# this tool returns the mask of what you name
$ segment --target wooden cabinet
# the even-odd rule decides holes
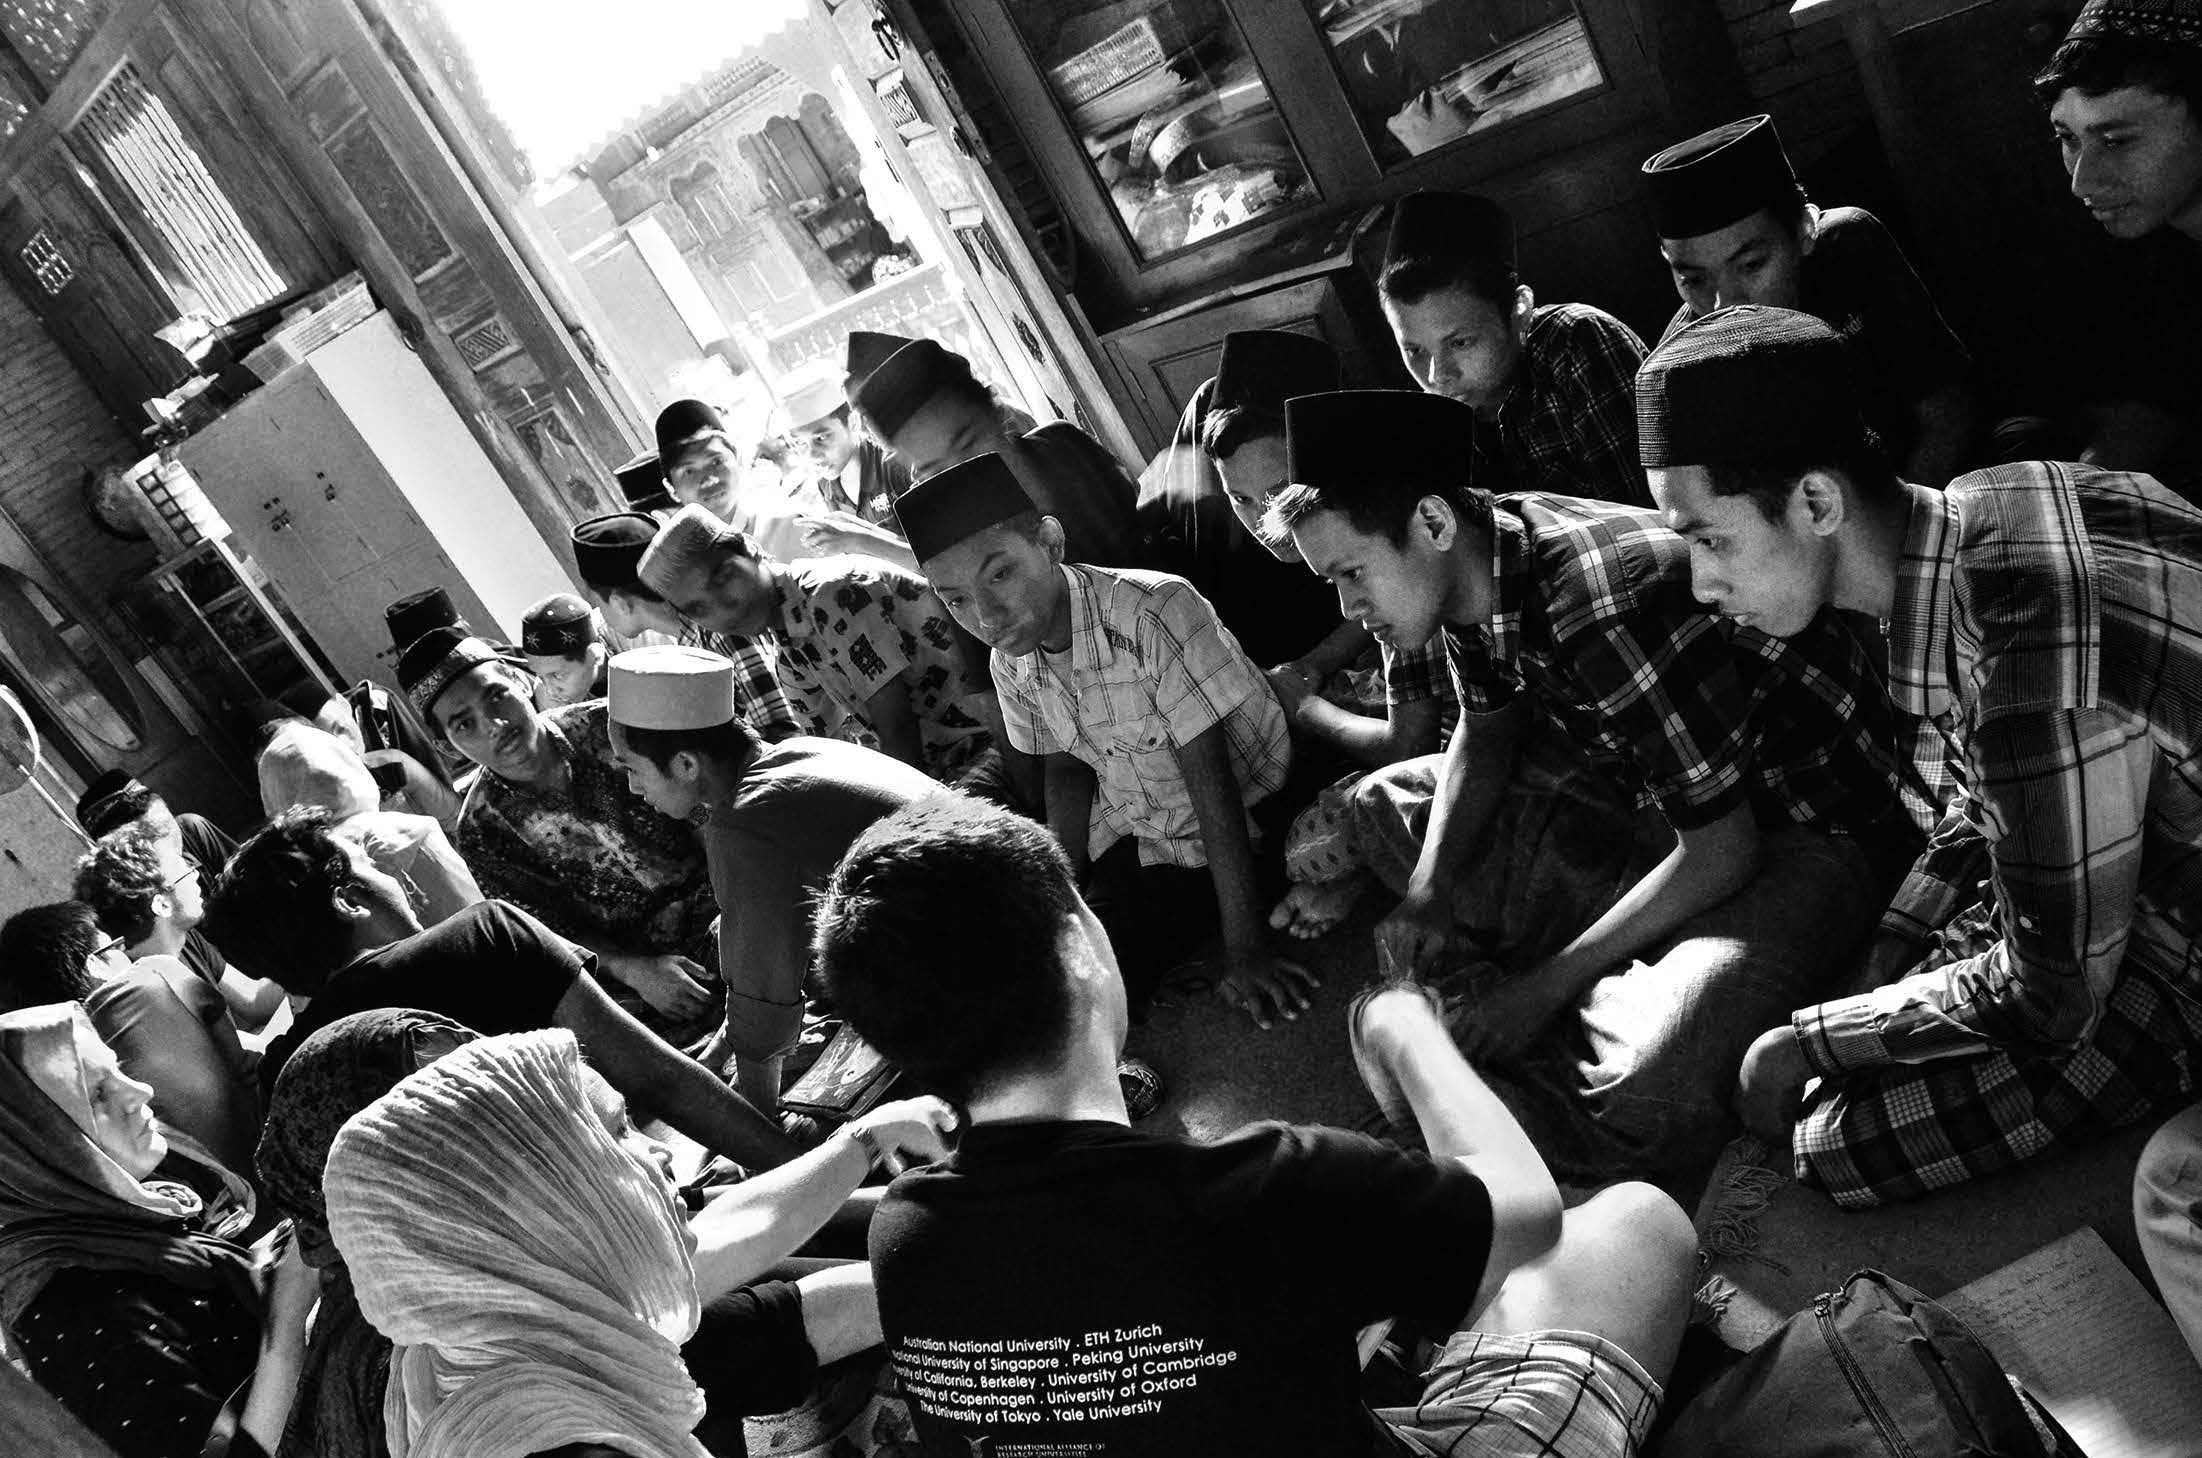
[[[513,639],[526,608],[542,596],[572,589],[570,579],[421,362],[407,347],[387,313],[377,313],[281,374],[178,448],[178,455],[343,678],[394,681],[395,655],[384,626],[383,609],[401,596],[442,585],[478,632]]]
[[[944,7],[959,33],[948,67],[960,88],[984,88],[1009,135],[985,140],[1027,158],[1076,241],[1072,290],[1117,370],[1125,412],[1148,431],[1183,400],[1163,402],[1228,329],[1289,322],[1350,336],[1349,354],[1381,355],[1390,349],[1366,283],[1382,226],[1355,251],[1335,243],[1372,209],[1418,189],[1460,189],[1493,195],[1516,215],[1525,278],[1546,301],[1578,300],[1609,309],[1643,331],[1655,330],[1674,307],[1637,173],[1644,156],[1694,131],[1748,112],[1749,100],[1715,0],[906,0],[917,18]],[[1309,253],[1335,260],[1324,294]]]

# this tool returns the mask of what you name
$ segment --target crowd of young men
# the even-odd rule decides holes
[[[737,450],[709,408],[684,401],[659,421],[661,479],[678,512],[600,517],[573,530],[579,598],[542,603],[514,650],[411,603],[394,627],[410,707],[472,774],[451,833],[488,900],[433,925],[327,816],[292,811],[234,852],[204,914],[216,945],[293,994],[300,1022],[262,1061],[263,1087],[294,1040],[345,1013],[402,1002],[488,1032],[566,1026],[631,1101],[753,1166],[787,1157],[777,1106],[809,992],[965,1117],[953,1160],[898,1184],[872,1230],[884,1331],[929,1439],[1105,1442],[1110,1452],[1433,1452],[1507,1413],[1496,1451],[1621,1454],[1643,1442],[1678,1342],[1694,1242],[1671,1198],[1743,1126],[1787,1149],[1796,1178],[1850,1207],[1918,1197],[2181,1108],[2202,1075],[2202,512],[2149,474],[2196,425],[2193,360],[2106,413],[2080,461],[1987,464],[1967,355],[1885,229],[1867,212],[1811,205],[1763,116],[1717,128],[1648,158],[1643,181],[1682,305],[1655,348],[1589,306],[1536,302],[1505,210],[1483,198],[1418,193],[1396,207],[1377,289],[1415,391],[1346,390],[1330,347],[1299,335],[1232,334],[1184,432],[1214,491],[1141,512],[1130,473],[1075,427],[1020,420],[939,343],[853,335],[838,390],[807,390],[797,423],[831,493],[823,526],[744,501]],[[1307,1010],[1314,983],[1280,938],[1324,936],[1373,895],[1379,989],[1355,1003],[1350,1052],[1377,1101],[1428,1150],[1273,1125],[1209,1146],[1130,1131],[1122,1044],[1173,970],[1212,951],[1219,996],[1264,1026]],[[2040,83],[2078,195],[2108,229],[2202,289],[2202,18],[2191,0],[2092,0]],[[172,821],[113,832],[86,862],[84,899],[131,956],[184,954],[202,909]],[[2202,1106],[2152,1141],[2135,1193],[2150,1260],[2202,1352]],[[1031,1353],[1139,1346],[1171,1380],[1059,1402],[975,1402],[950,1355],[1004,1344]],[[1357,1398],[1356,1333],[1395,1318],[1424,1342],[1419,1402],[1370,1414]],[[1563,1212],[1554,1178],[1603,1190]],[[2168,327],[2153,359],[2193,347]]]

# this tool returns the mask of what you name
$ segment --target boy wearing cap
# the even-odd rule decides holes
[[[1190,584],[1164,574],[1065,563],[1064,526],[1038,510],[1002,457],[988,453],[918,483],[898,503],[898,518],[935,591],[960,624],[988,647],[1007,738],[1014,749],[1043,760],[1045,815],[1117,949],[1136,1008],[1143,1008],[1166,972],[1220,919],[1225,961],[1221,995],[1267,1027],[1273,1011],[1294,1018],[1305,1005],[1306,972],[1270,952],[1259,907],[1248,810],[1284,784],[1291,750],[1281,708],[1260,672]]]
[[[717,977],[707,966],[711,918],[716,914],[703,856],[689,827],[658,813],[629,790],[612,760],[606,702],[597,699],[544,713],[534,707],[528,677],[485,642],[454,627],[439,628],[417,639],[400,659],[398,679],[417,711],[439,736],[482,769],[463,799],[452,840],[487,898],[514,903],[597,955],[596,967],[620,985],[614,996],[648,1025],[677,1043],[702,1035],[718,1018]]]
[[[1636,455],[1632,377],[1643,355],[1643,343],[1625,324],[1603,311],[1581,304],[1539,305],[1518,271],[1514,223],[1504,209],[1487,198],[1451,193],[1415,193],[1396,204],[1379,279],[1380,300],[1406,366],[1420,388],[1471,406],[1477,420],[1472,449],[1478,487],[1491,491],[1547,491],[1636,504],[1648,504]]]
[[[1657,153],[1643,164],[1662,252],[1683,302],[1662,339],[1714,309],[1749,303],[1816,314],[1850,343],[1868,402],[1868,421],[1907,479],[1939,485],[1961,469],[1972,449],[1975,424],[1970,359],[1890,234],[1871,213],[1848,206],[1823,211],[1810,203],[1797,181],[1770,117],[1761,115],[1720,126]]]
[[[610,671],[610,746],[629,790],[661,815],[685,824],[705,810],[702,839],[719,908],[718,964],[728,972],[725,1019],[713,1047],[734,1057],[736,1090],[760,1109],[775,1109],[780,1096],[782,1060],[800,1034],[814,898],[858,833],[891,812],[940,788],[921,773],[873,751],[837,741],[803,737],[767,745],[733,712],[733,665],[716,655],[691,648],[664,646],[630,650],[614,657]]]
[[[859,556],[820,558],[789,566],[762,553],[755,544],[698,506],[687,506],[666,525],[640,563],[640,578],[705,630],[771,642],[783,685],[822,724],[853,717],[877,736],[883,752],[930,774],[950,779],[988,745],[983,725],[958,704],[965,687],[951,624],[922,576],[878,559]]]
[[[881,445],[854,432],[844,381],[847,373],[821,361],[792,384],[785,398],[789,443],[808,457],[820,502],[825,510],[847,513],[871,525],[891,525],[893,499],[909,482],[907,470],[889,459]]]
[[[1402,902],[1377,930],[1379,949],[1402,973],[1440,974],[1470,1054],[1519,1062],[1520,1114],[1563,1178],[1684,1173],[1712,1158],[1734,1129],[1727,1098],[1754,1019],[1822,986],[1845,965],[1917,839],[1897,802],[1888,702],[1854,638],[1830,617],[1792,643],[1734,630],[1692,598],[1688,547],[1648,511],[1536,493],[1490,498],[1463,485],[1459,441],[1470,426],[1458,403],[1404,392],[1343,392],[1287,405],[1292,480],[1270,509],[1314,570],[1338,586],[1342,608],[1388,642],[1443,641],[1463,710],[1429,802],[1396,809],[1385,782],[1415,764],[1372,773],[1354,797],[1357,838]]]
[[[651,633],[719,653],[737,665],[736,692],[743,716],[768,739],[811,731],[813,720],[790,700],[779,680],[776,659],[768,645],[706,631],[685,619],[678,610],[639,578],[640,563],[662,526],[657,518],[640,513],[622,513],[589,519],[572,528],[571,541],[577,574],[612,632],[633,645]]]
[[[550,709],[604,696],[607,655],[595,609],[575,594],[562,593],[544,599],[530,608],[522,620],[521,649],[538,681],[537,707]]]
[[[2202,514],[2147,477],[2037,462],[1969,474],[1942,490],[1902,482],[1865,448],[1832,331],[1805,314],[1727,310],[1681,331],[1646,363],[1644,409],[1665,422],[1646,462],[1668,519],[1691,541],[1698,593],[1726,615],[1787,636],[1831,605],[1886,624],[1890,692],[1915,725],[1913,778],[1949,808],[1881,920],[1855,995],[1798,1009],[1754,1042],[1740,1072],[1738,1102],[1755,1129],[1789,1136],[1797,1176],[1851,1207],[1919,1196],[2164,1110],[2192,1093],[2202,1061],[2202,991],[2196,935],[2202,878]]]
[[[742,458],[716,410],[698,400],[679,400],[663,409],[655,424],[660,468],[670,494],[678,504],[699,504],[779,551],[794,556],[803,555],[803,532],[791,502],[771,499],[764,492],[741,490]]]
[[[2049,113],[2074,195],[2118,244],[2119,264],[2111,279],[2114,296],[2095,323],[2102,345],[2084,371],[2093,405],[2078,460],[2112,469],[2153,472],[2192,498],[2202,476],[2202,249],[2202,5],[2192,0],[2090,0],[2034,85]]]

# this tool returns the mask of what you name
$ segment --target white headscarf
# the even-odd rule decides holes
[[[362,1312],[397,1345],[385,1407],[392,1458],[515,1458],[568,1443],[602,1443],[639,1458],[703,1458],[692,1433],[706,1406],[680,1355],[700,1316],[684,1222],[661,1175],[615,1141],[589,1104],[574,1035],[555,1030],[483,1038],[415,1074],[350,1120],[335,1139],[324,1176],[330,1231],[350,1271]]]

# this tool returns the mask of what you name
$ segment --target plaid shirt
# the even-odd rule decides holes
[[[1417,648],[1399,649],[1379,644],[1386,710],[1407,703],[1436,701],[1439,705],[1441,735],[1448,737],[1458,722],[1460,706],[1441,640],[1435,639]]]
[[[737,713],[768,742],[816,731],[816,721],[793,702],[780,680],[776,650],[768,643],[707,630],[685,620],[678,644],[717,653],[735,664],[734,688]]]
[[[452,839],[486,898],[515,903],[567,937],[604,941],[615,948],[647,954],[694,954],[707,939],[716,908],[701,847],[692,828],[655,810],[631,790],[610,752],[608,702],[598,699],[544,713],[544,730],[560,747],[569,775],[563,791],[519,784],[484,770],[465,794]]]
[[[1584,304],[1559,304],[1536,308],[1527,332],[1520,375],[1499,408],[1495,429],[1477,429],[1474,483],[1493,492],[1535,491],[1586,497],[1648,507],[1652,504],[1637,445],[1635,377],[1646,351],[1640,338],[1617,318]]]
[[[903,684],[919,722],[928,768],[943,773],[965,764],[984,741],[984,727],[957,704],[964,685],[951,621],[922,576],[866,555],[810,559],[775,569],[781,619],[772,634],[782,684],[820,720],[847,715],[864,721],[870,699],[890,684]]]
[[[1189,582],[1165,574],[1067,564],[1061,568],[1071,595],[1071,645],[1067,654],[991,655],[1009,741],[1028,754],[1070,753],[1093,769],[1097,779],[1088,850],[1096,859],[1125,834],[1137,836],[1142,864],[1206,865],[1198,818],[1177,761],[1177,751],[1219,722],[1225,725],[1230,765],[1244,804],[1251,806],[1283,785],[1291,755],[1285,716],[1265,677]]]
[[[1890,629],[1890,685],[1898,707],[1933,726],[1922,752],[1954,747],[1956,793],[1945,821],[1884,918],[1884,930],[1916,940],[1950,928],[1964,955],[1869,993],[1799,1011],[1792,1020],[1809,1062],[1823,1075],[1890,1063],[1913,1064],[1997,1048],[2036,1057],[2067,1057],[2087,1045],[2127,961],[2138,900],[2169,910],[2202,904],[2202,514],[2147,477],[2035,462],[1973,474],[1938,492],[1914,486]],[[2177,980],[2192,958],[2186,951],[2155,972]]]
[[[1749,802],[1761,824],[1807,824],[1851,834],[1896,834],[1901,824],[1888,701],[1857,641],[1833,614],[1824,614],[1803,634],[1784,642],[1706,613],[1691,593],[1688,546],[1648,511],[1560,497],[1519,494],[1493,503],[1495,611],[1486,625],[1445,628],[1448,653],[1464,712],[1489,714],[1526,689],[1566,737],[1636,794],[1639,807],[1656,803],[1678,831],[1703,827]]]

